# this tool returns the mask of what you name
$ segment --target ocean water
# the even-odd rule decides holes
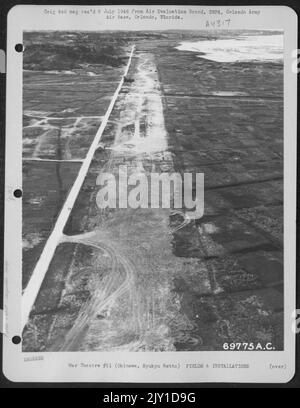
[[[190,51],[200,53],[199,57],[213,61],[220,62],[241,62],[260,61],[264,62],[273,61],[283,61],[283,34],[275,34],[273,35],[240,35],[235,38],[227,39],[208,40],[193,42],[183,42],[176,49],[184,51]]]

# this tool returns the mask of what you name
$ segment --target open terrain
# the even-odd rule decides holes
[[[133,44],[135,48],[129,71],[72,211],[23,333],[23,351],[176,351],[221,350],[225,342],[271,343],[276,350],[283,350],[283,66],[281,60],[224,62],[201,58],[201,54],[176,48],[184,41],[201,41],[236,38],[241,32],[170,32],[75,33],[67,32],[25,33],[24,76],[23,191],[23,285],[25,289],[65,200],[123,74]],[[126,165],[131,174],[158,172],[205,173],[205,217],[184,223],[184,214],[168,209],[99,209],[95,200],[100,187],[95,184],[99,174],[109,172],[118,177],[120,165]]]

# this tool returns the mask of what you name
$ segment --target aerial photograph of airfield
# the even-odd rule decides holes
[[[167,31],[24,31],[23,75],[23,193],[22,348],[24,352],[90,351],[222,351],[232,345],[248,350],[284,350],[283,289],[283,36],[282,31],[172,30]],[[118,178],[120,166],[127,166],[129,174],[174,173],[204,173],[204,215],[192,220],[185,216],[186,208],[100,208],[97,201],[99,175],[108,172]]]

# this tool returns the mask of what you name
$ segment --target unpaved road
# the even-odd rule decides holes
[[[27,351],[38,350],[100,351],[127,350],[133,351],[222,350],[223,342],[274,342],[277,348],[282,348],[282,260],[280,222],[282,214],[282,186],[280,66],[250,65],[246,67],[219,65],[175,49],[176,42],[147,40],[138,47],[126,82],[118,98],[104,134],[44,282],[23,337],[23,345]],[[132,209],[100,210],[96,205],[97,191],[96,180],[100,172],[110,172],[117,177],[120,165],[128,167],[128,175],[149,174],[153,172],[205,172],[205,216],[200,220],[188,223],[182,216],[167,209]],[[247,96],[239,99],[240,89],[247,90]]]
[[[99,227],[90,233],[74,236],[65,236],[63,242],[69,242],[91,246],[103,256],[109,257],[111,264],[106,274],[95,279],[89,299],[83,305],[63,344],[59,345],[60,350],[89,350],[92,343],[95,350],[118,349],[134,351],[141,350],[174,350],[174,343],[169,325],[170,314],[176,313],[176,295],[172,293],[172,275],[174,270],[181,266],[172,253],[169,221],[170,211],[158,209],[139,210],[125,209],[113,212],[108,223],[102,222]],[[110,153],[109,158],[102,171],[108,171],[118,177],[119,165],[128,165],[130,175],[142,173],[149,175],[150,171],[174,171],[171,155],[168,151],[167,135],[164,122],[162,98],[155,63],[151,54],[139,53],[135,58],[135,64],[131,71],[133,82],[124,95],[120,97],[116,108],[119,113],[114,140],[109,149]],[[116,232],[121,224],[123,234]],[[135,238],[128,242],[129,232]],[[93,275],[97,275],[96,267]]]

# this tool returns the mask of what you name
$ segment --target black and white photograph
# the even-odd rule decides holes
[[[24,32],[23,94],[23,289],[25,294],[35,273],[39,273],[38,262],[65,209],[66,197],[73,186],[117,86],[128,64],[128,71],[88,170],[73,207],[60,235],[54,235],[55,251],[47,270],[36,300],[29,299],[31,308],[23,336],[23,351],[178,351],[223,350],[226,343],[246,343],[283,350],[283,33],[275,31],[172,31],[155,32]],[[171,174],[204,173],[204,215],[196,219],[185,218],[185,210],[157,208],[98,208],[96,199],[100,189],[96,179],[107,170],[118,179],[120,166],[128,168],[128,175]]]
[[[21,341],[8,347],[10,355],[16,348],[18,372],[6,361],[7,370],[34,382],[38,376],[48,381],[142,381],[225,381],[288,381],[294,371],[294,336],[291,317],[295,307],[295,249],[296,111],[293,107],[296,95],[296,76],[291,69],[296,45],[296,16],[287,8],[238,7],[81,6],[19,6],[11,14],[11,27],[21,24],[7,39],[13,47],[8,65],[15,74],[8,77],[8,131],[6,190],[7,221],[14,219],[15,233],[8,227],[6,242],[16,243],[6,247],[6,280],[7,314],[16,318],[6,320],[11,337],[18,335]]]

